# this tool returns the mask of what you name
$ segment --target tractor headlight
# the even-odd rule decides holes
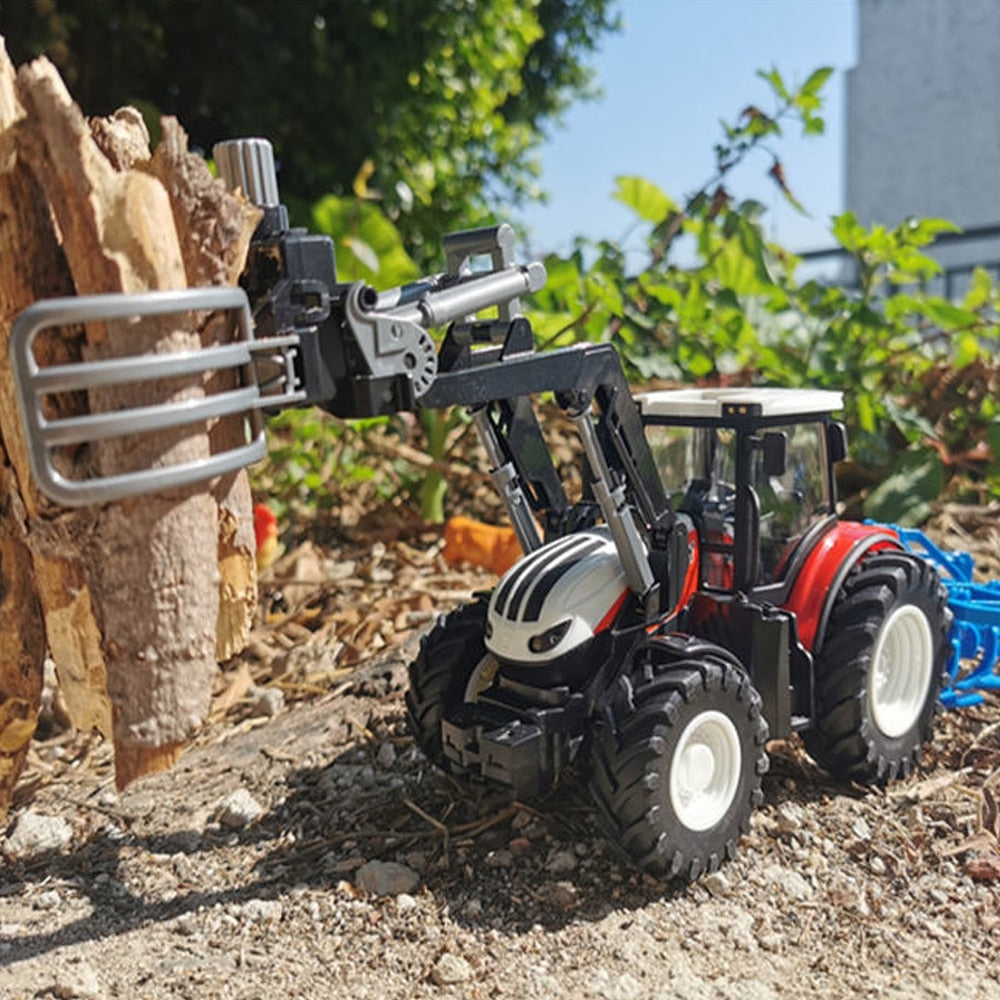
[[[570,618],[530,638],[528,644],[530,651],[537,654],[548,652],[557,646],[567,634],[572,622]]]

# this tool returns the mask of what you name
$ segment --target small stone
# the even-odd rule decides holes
[[[103,1000],[105,994],[95,971],[92,966],[82,961],[69,968],[63,969],[57,973],[55,982],[51,989],[52,995],[60,1000]]]
[[[511,821],[511,827],[515,830],[521,831],[534,822],[534,818],[531,813],[525,810],[518,811]]]
[[[727,936],[737,948],[748,951],[754,951],[758,945],[753,933],[754,916],[749,912],[737,906],[727,913],[728,924],[725,928]]]
[[[275,923],[281,920],[283,913],[283,907],[281,901],[271,900],[253,899],[246,902],[239,907],[237,915],[242,917],[248,923]]]
[[[857,838],[861,840],[867,841],[871,840],[872,836],[870,828],[864,817],[857,817],[852,824],[851,830]]]
[[[813,890],[808,881],[796,871],[784,868],[779,865],[771,865],[763,873],[767,882],[775,886],[788,898],[798,900],[804,900],[814,895]]]
[[[885,863],[881,857],[875,855],[869,860],[868,867],[871,872],[876,875],[884,875],[887,870]]]
[[[498,868],[510,868],[513,864],[513,856],[509,850],[500,849],[488,853],[485,858],[485,862],[489,867]]]
[[[638,1000],[642,993],[642,987],[638,980],[626,971],[620,977],[601,984],[598,989],[598,995],[604,1000]]]
[[[49,816],[29,811],[21,815],[6,842],[5,847],[6,852],[16,859],[28,861],[46,853],[61,851],[68,846],[72,838],[72,829],[66,821],[59,817]]]
[[[449,985],[468,981],[472,976],[472,969],[468,962],[459,956],[455,956],[450,953],[445,953],[436,962],[431,973],[431,978],[436,985]]]
[[[197,918],[194,913],[188,913],[178,917],[172,926],[175,932],[184,936],[193,937],[199,934],[200,930]]]
[[[779,831],[783,833],[793,833],[801,830],[803,823],[803,811],[800,804],[786,801],[777,806],[777,823]]]
[[[463,908],[462,912],[467,918],[475,920],[482,916],[483,909],[482,902],[476,898],[468,900]]]
[[[426,852],[418,851],[412,851],[402,856],[402,861],[417,872],[422,872],[426,870],[428,863],[428,857]]]
[[[758,943],[760,948],[765,951],[775,953],[781,951],[784,945],[785,939],[780,933],[774,932],[769,932],[758,936]]]
[[[61,901],[59,894],[56,890],[49,890],[40,894],[33,901],[34,907],[41,910],[52,909],[58,907]]]
[[[724,898],[729,896],[732,890],[729,882],[725,875],[721,872],[715,872],[703,877],[700,884],[713,896],[717,898]]]
[[[394,862],[370,861],[358,868],[355,878],[355,883],[359,889],[378,896],[397,896],[401,894],[410,893],[419,885],[420,878],[418,874],[407,866]]]
[[[245,789],[237,789],[223,800],[216,811],[215,817],[221,825],[231,829],[241,829],[252,823],[262,815],[264,810],[258,801]]]
[[[251,717],[262,717],[273,718],[282,712],[285,707],[285,694],[280,688],[271,687],[267,688],[255,688],[250,690],[251,706]]]
[[[389,769],[395,764],[397,755],[394,745],[389,741],[385,741],[380,745],[376,755],[376,763],[383,769]]]
[[[545,904],[561,910],[568,910],[575,907],[578,899],[577,890],[573,883],[566,881],[560,881],[542,886],[539,891],[539,898]]]
[[[416,899],[408,893],[399,893],[395,900],[397,912],[401,914],[411,912],[418,908],[418,903]]]
[[[573,852],[565,850],[560,850],[553,853],[548,860],[545,867],[548,872],[552,874],[564,874],[573,871],[577,866],[577,858]]]

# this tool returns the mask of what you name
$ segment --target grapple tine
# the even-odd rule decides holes
[[[39,301],[19,315],[11,329],[10,353],[31,468],[42,492],[57,502],[69,506],[107,502],[131,496],[179,488],[232,472],[263,458],[267,451],[260,408],[288,405],[301,397],[291,363],[298,337],[286,336],[254,341],[248,301],[242,288],[219,287],[142,293],[83,296]],[[174,353],[140,355],[39,367],[32,346],[42,330],[74,324],[173,314],[193,311],[224,311],[235,319],[239,339],[233,343]],[[121,473],[72,478],[59,471],[54,460],[57,450],[78,444],[134,436],[225,418],[242,418],[243,442],[201,458]],[[206,376],[228,370],[236,374],[236,387],[167,402],[68,417],[46,416],[44,398],[64,393],[108,388],[179,377]],[[280,373],[263,393],[256,364],[265,353]]]

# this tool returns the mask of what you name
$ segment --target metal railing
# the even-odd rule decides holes
[[[982,257],[970,263],[942,263],[942,272],[925,284],[926,290],[951,301],[962,297],[976,268],[983,268],[995,279],[1000,279],[1000,222],[988,225],[968,227],[959,232],[941,234],[924,250],[929,256],[935,257],[935,251],[941,249],[971,247],[980,242],[994,241],[995,245],[986,247]],[[857,276],[851,255],[840,246],[801,252],[797,254],[805,266],[827,272],[821,280],[848,288],[857,288]],[[839,264],[839,273],[833,273]]]

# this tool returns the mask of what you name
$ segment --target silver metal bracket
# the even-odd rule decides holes
[[[12,326],[9,348],[31,468],[42,492],[60,504],[74,506],[118,500],[130,496],[171,490],[229,473],[262,459],[267,451],[260,409],[292,405],[304,398],[295,375],[296,334],[254,341],[248,301],[242,288],[222,287],[125,294],[109,294],[41,300],[21,313]],[[173,353],[136,355],[39,367],[33,349],[36,336],[45,329],[92,322],[121,320],[195,311],[225,311],[234,322],[239,337],[233,342]],[[206,424],[225,417],[242,417],[242,442],[202,458],[117,474],[88,473],[85,478],[74,479],[59,471],[54,460],[58,451],[85,443],[130,438],[189,425]],[[45,401],[62,394],[203,375],[204,392],[192,398],[69,417],[52,417]],[[226,371],[235,373],[224,388],[214,391],[207,376]]]
[[[433,341],[423,327],[410,316],[369,308],[364,304],[365,285],[356,282],[348,291],[345,304],[346,318],[368,365],[375,376],[392,376],[405,373],[411,380],[414,397],[420,398],[431,385],[437,373],[437,352]]]

